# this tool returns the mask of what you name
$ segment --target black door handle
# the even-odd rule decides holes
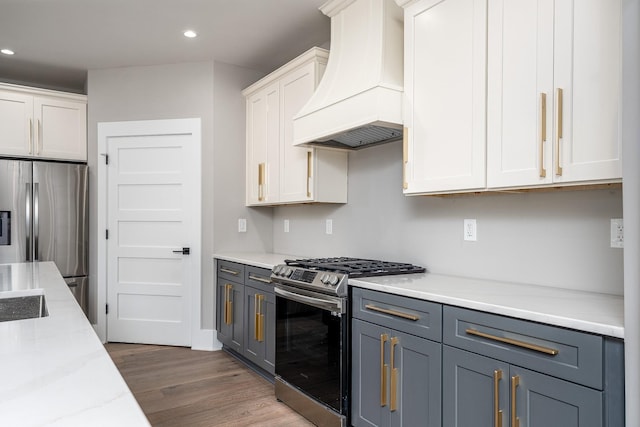
[[[189,255],[190,253],[190,248],[188,247],[183,247],[182,250],[175,250],[172,252],[178,254]]]

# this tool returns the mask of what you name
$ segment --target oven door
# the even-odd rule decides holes
[[[348,407],[347,397],[348,385],[348,340],[348,320],[346,299],[326,295],[279,284],[275,285],[276,300],[276,375],[290,385],[341,414],[346,415]]]

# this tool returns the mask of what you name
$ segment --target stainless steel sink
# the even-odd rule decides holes
[[[29,295],[4,298],[0,298],[0,322],[20,320],[25,319],[45,317],[49,315],[47,310],[45,296],[41,294],[38,295]]]

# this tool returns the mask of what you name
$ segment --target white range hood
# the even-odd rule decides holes
[[[294,118],[293,127],[293,145],[330,147],[344,149],[356,149],[380,143],[402,139],[403,54],[403,9],[392,0],[330,0],[321,6],[320,10],[331,19],[331,47],[326,71],[313,96]]]

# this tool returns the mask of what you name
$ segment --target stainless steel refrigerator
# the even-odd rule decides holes
[[[40,261],[54,261],[83,310],[87,314],[88,234],[88,219],[87,166],[79,164],[5,159],[0,159],[0,263],[6,263]]]

